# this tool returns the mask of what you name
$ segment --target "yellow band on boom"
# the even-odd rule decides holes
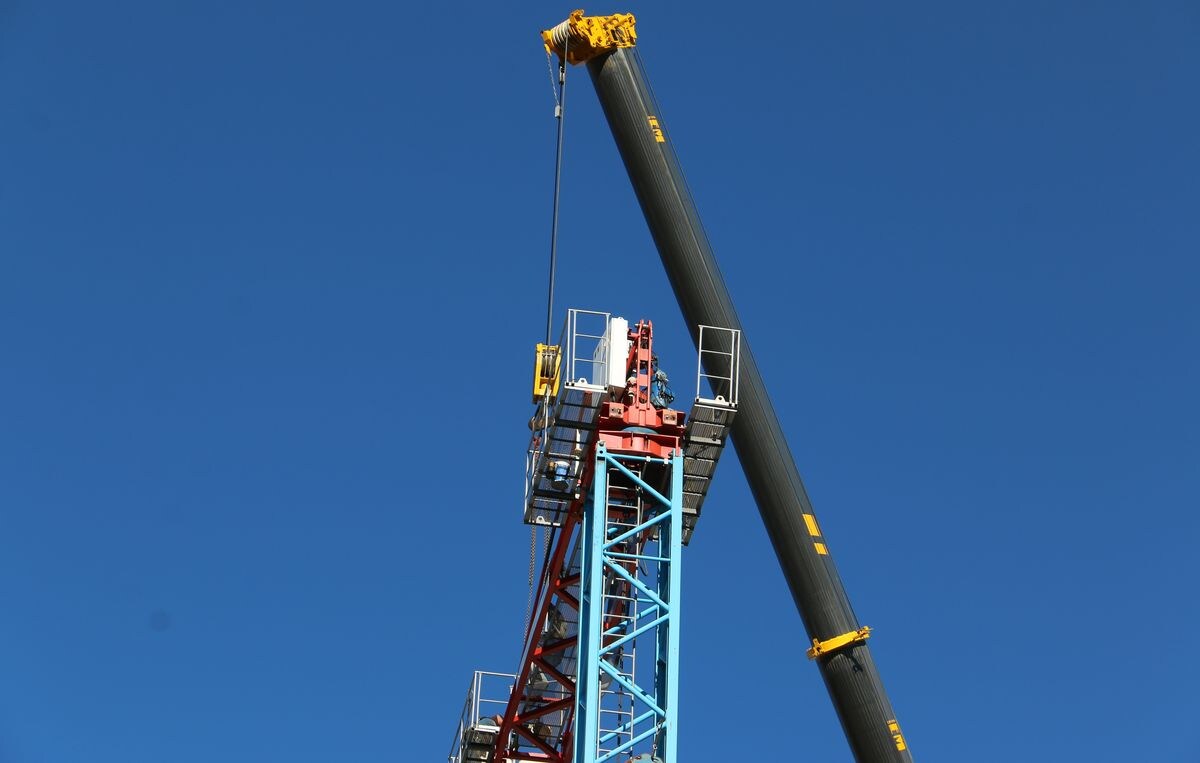
[[[565,50],[567,62],[571,64],[583,63],[595,57],[618,48],[636,46],[635,17],[631,14],[621,14],[585,17],[582,10],[574,10],[567,20],[541,33],[546,50],[562,58]]]

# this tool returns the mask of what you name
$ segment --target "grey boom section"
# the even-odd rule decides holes
[[[663,120],[648,85],[635,48],[620,48],[591,60],[587,65],[601,104],[679,304],[696,342],[699,324],[738,329],[742,328],[670,143],[662,129]],[[779,562],[810,639],[787,651],[802,661],[812,638],[822,641],[860,629],[831,556],[819,553],[803,516],[813,511],[749,346],[742,341],[739,412],[733,424],[732,439]],[[869,763],[913,760],[904,742],[894,732],[895,717],[866,642],[857,642],[815,659],[856,760]],[[728,369],[710,355],[706,374],[728,376]]]

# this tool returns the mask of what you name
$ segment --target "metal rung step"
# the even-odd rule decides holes
[[[467,746],[482,745],[492,746],[500,729],[494,726],[476,726],[468,730],[467,741]]]
[[[467,761],[485,763],[491,759],[499,729],[493,725],[485,725],[481,723],[469,728],[464,736],[462,750],[462,760]]]

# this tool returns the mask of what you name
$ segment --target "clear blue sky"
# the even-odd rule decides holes
[[[542,329],[554,127],[549,73],[536,33],[572,10],[556,3],[24,2],[0,3],[0,763],[441,762],[473,668],[514,669],[525,602],[526,534],[519,511],[532,346]],[[1200,261],[1200,5],[1183,2],[637,4],[587,9],[638,13],[641,51],[674,141],[860,620],[874,627],[873,651],[918,761],[1199,761],[1197,539],[1200,528]],[[848,753],[735,458],[724,461],[685,566],[681,761],[848,760]],[[585,73],[571,72],[559,303],[655,319],[662,363],[684,389],[694,354]]]

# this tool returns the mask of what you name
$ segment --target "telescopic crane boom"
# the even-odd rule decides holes
[[[732,440],[809,638],[796,646],[817,663],[856,760],[866,763],[912,761],[866,641],[871,632],[857,620],[825,541],[748,343],[742,341],[740,377],[740,411],[732,425]],[[574,64],[585,63],[683,315],[698,343],[697,326],[708,325],[742,328],[672,148],[662,115],[654,100],[637,52],[633,15],[586,17],[578,10],[564,22],[542,34],[548,50]],[[719,353],[705,353],[705,372],[715,377],[730,377],[730,369]]]

